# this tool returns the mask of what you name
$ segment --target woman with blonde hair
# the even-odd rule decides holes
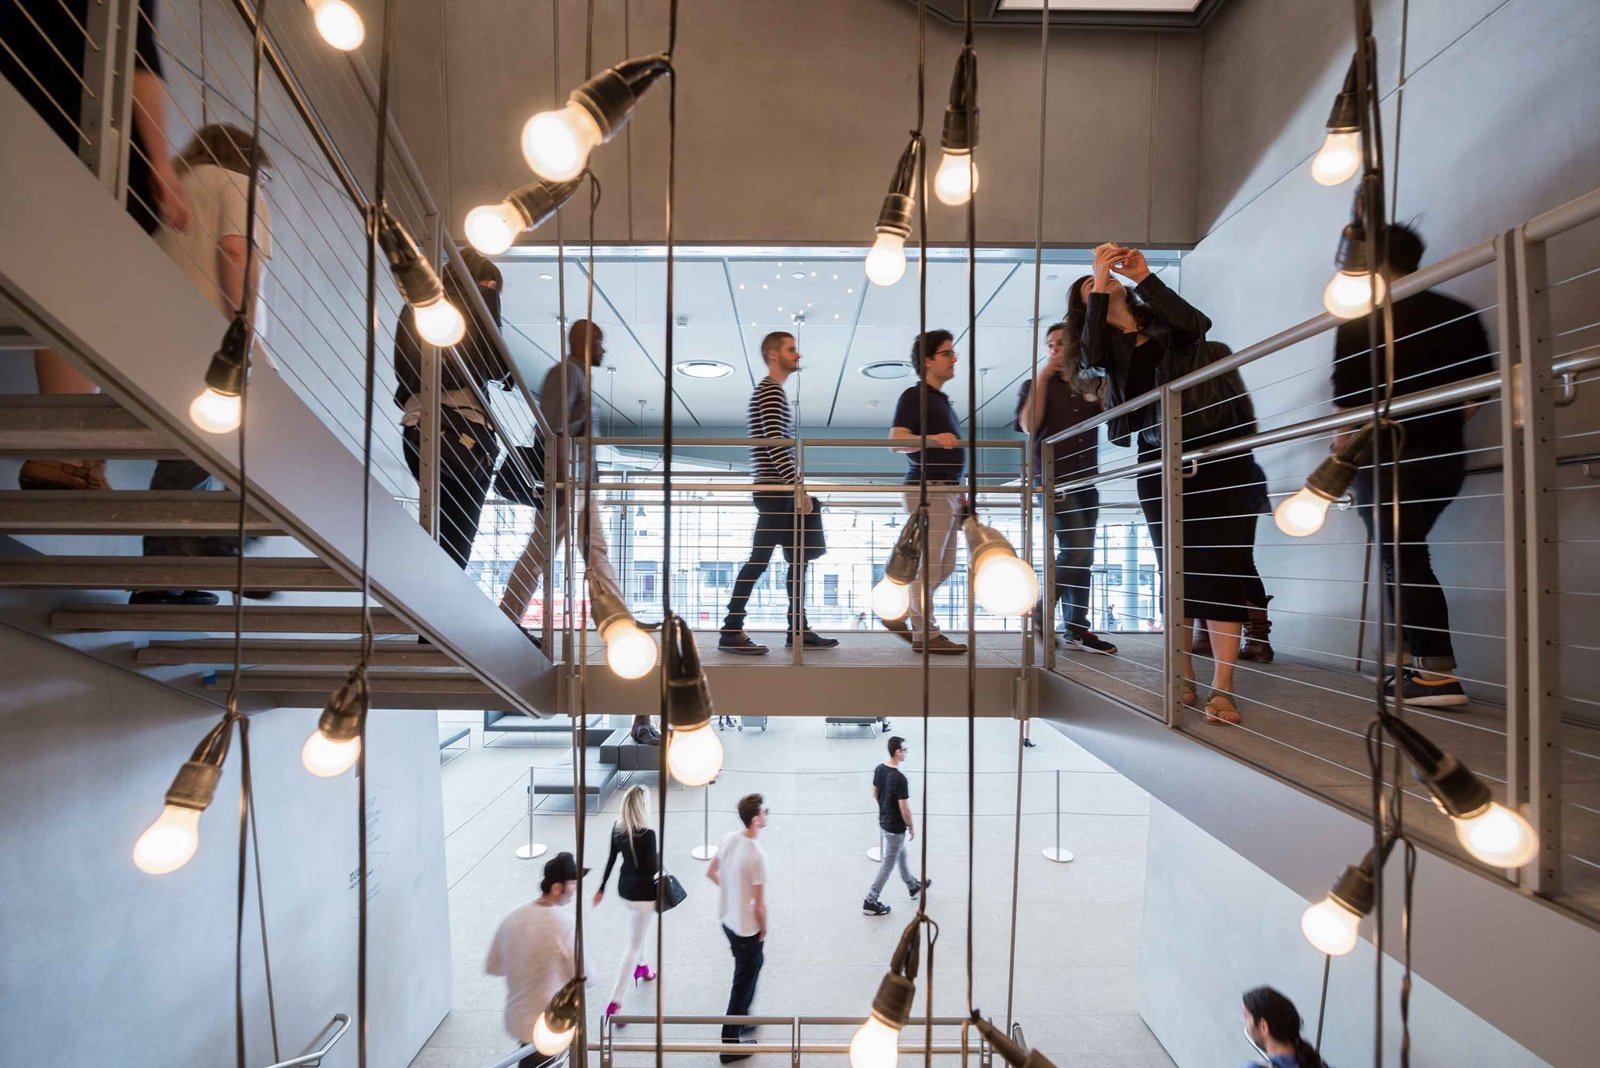
[[[614,865],[621,856],[618,895],[632,913],[629,938],[622,956],[618,976],[605,1012],[607,1018],[617,1013],[630,978],[635,982],[655,980],[656,975],[645,962],[645,947],[651,919],[655,911],[659,865],[656,833],[650,825],[650,792],[644,785],[634,785],[627,790],[621,803],[621,818],[613,828],[609,855],[599,888],[592,899],[595,907],[601,903]]]

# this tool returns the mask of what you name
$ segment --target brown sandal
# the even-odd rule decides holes
[[[1203,709],[1207,722],[1220,725],[1234,725],[1240,723],[1242,718],[1230,695],[1220,691],[1213,691]]]
[[[106,461],[90,459],[79,462],[64,460],[27,460],[18,473],[19,487],[25,490],[50,490],[103,491],[112,489],[106,475]]]

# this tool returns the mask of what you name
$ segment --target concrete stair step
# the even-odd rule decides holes
[[[32,554],[0,557],[0,587],[34,589],[154,590],[169,589],[226,590],[234,587],[237,576],[236,560],[230,557],[67,556]],[[268,558],[246,557],[244,581],[245,588],[281,591],[339,591],[351,589],[350,583],[326,564],[312,557]]]
[[[203,606],[147,605],[70,605],[51,612],[49,620],[52,629],[66,631],[98,631],[232,633],[236,611],[232,605]],[[244,619],[246,633],[332,634],[353,635],[361,633],[361,613],[357,607],[245,604]],[[416,631],[384,609],[373,608],[371,615],[375,635],[414,635]]]
[[[234,535],[238,528],[238,502],[232,493],[196,491],[40,491],[0,490],[0,534],[110,534],[151,536],[174,535]],[[252,536],[281,534],[279,526],[252,508],[246,514],[246,534]]]
[[[183,455],[163,433],[149,427],[104,395],[0,395],[0,457],[21,458],[175,458]]]

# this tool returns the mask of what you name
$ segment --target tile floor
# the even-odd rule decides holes
[[[664,856],[690,895],[667,919],[663,979],[667,1014],[717,1014],[724,1011],[732,964],[715,916],[716,892],[688,851],[702,840],[703,805],[708,802],[712,842],[736,826],[735,801],[746,792],[762,791],[773,814],[763,840],[769,863],[770,937],[754,1010],[761,1014],[864,1016],[902,927],[914,911],[897,880],[883,894],[894,913],[880,919],[862,915],[859,904],[875,870],[864,854],[877,838],[869,777],[883,755],[883,736],[857,731],[827,732],[821,718],[773,718],[767,731],[724,732],[725,771],[706,793],[673,788]],[[1137,1015],[1136,996],[1148,811],[1148,795],[1040,721],[1023,777],[1015,1010],[1028,1038],[1063,1068],[1115,1064],[1124,1068],[1173,1064]],[[519,861],[513,851],[527,836],[525,785],[530,764],[554,770],[570,763],[569,750],[505,736],[485,749],[475,727],[471,749],[442,768],[454,969],[454,1009],[412,1063],[413,1068],[485,1068],[513,1048],[501,1026],[503,983],[482,973],[486,945],[503,913],[535,894],[543,860]],[[895,729],[912,741],[911,778],[916,809],[921,811],[922,771],[929,766],[927,834],[930,914],[942,927],[932,970],[936,1014],[959,1015],[965,1002],[967,843],[966,723],[960,720],[933,720],[925,760],[921,721],[903,717]],[[1017,749],[1013,722],[981,719],[976,725],[977,753],[973,938],[975,1003],[990,1016],[1005,1016]],[[624,912],[610,899],[585,914],[591,1012],[603,1010],[622,946]],[[541,812],[534,816],[534,838],[554,850],[574,848],[571,813]],[[598,877],[619,799],[617,794],[587,824],[589,863]],[[1071,864],[1053,865],[1039,851],[1053,842],[1057,769],[1060,773],[1062,843],[1077,855]],[[628,993],[624,1012],[654,1012],[653,984]],[[618,1041],[650,1042],[652,1028],[637,1023],[618,1032]],[[669,1037],[708,1041],[714,1028],[681,1025]],[[653,1064],[653,1055],[618,1052],[618,1068]],[[713,1054],[678,1054],[673,1064],[714,1066]],[[846,1043],[853,1028],[818,1029],[816,1037]],[[782,1054],[755,1057],[751,1068],[780,1068]],[[769,1026],[760,1040],[786,1042],[787,1029]],[[841,1054],[807,1057],[843,1066]]]

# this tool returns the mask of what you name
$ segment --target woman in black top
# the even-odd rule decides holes
[[[1106,408],[1114,407],[1202,366],[1212,358],[1204,340],[1212,322],[1151,274],[1142,252],[1117,246],[1103,246],[1096,251],[1092,274],[1077,281],[1069,294],[1067,323],[1081,333],[1080,360],[1085,370],[1107,378]],[[1255,519],[1248,504],[1253,460],[1248,452],[1205,462],[1185,475],[1183,492],[1184,588],[1183,620],[1184,676],[1195,678],[1188,641],[1194,618],[1206,619],[1214,655],[1212,691],[1203,709],[1209,722],[1236,723],[1241,719],[1231,695],[1242,625],[1247,618],[1245,582]],[[1185,393],[1184,447],[1214,444],[1255,431],[1237,376]],[[1137,436],[1140,462],[1160,457],[1161,430],[1154,404],[1109,422],[1112,443],[1126,446]],[[1138,477],[1138,493],[1158,559],[1163,546],[1161,477],[1158,471]],[[1111,276],[1113,265],[1137,287],[1131,290]],[[1181,698],[1186,706],[1196,700],[1193,690],[1186,689]]]
[[[605,889],[618,858],[622,861],[618,884],[618,895],[632,914],[629,940],[625,948],[616,983],[604,1015],[609,1017],[618,1011],[630,978],[636,983],[655,979],[656,975],[645,962],[645,949],[650,922],[656,911],[658,862],[656,833],[650,826],[650,795],[646,786],[634,785],[625,793],[621,807],[621,818],[613,829],[609,854],[600,885],[593,898],[593,905],[598,906],[604,897]]]

